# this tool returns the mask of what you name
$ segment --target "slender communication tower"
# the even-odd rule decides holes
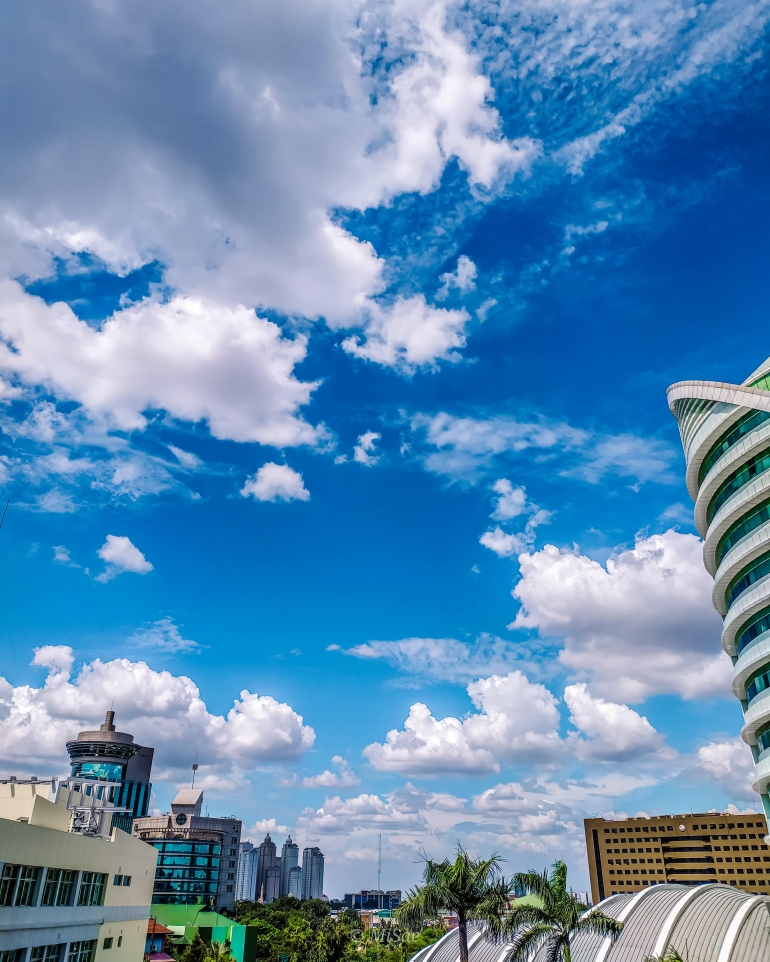
[[[192,766],[192,777],[191,788],[194,788],[194,783],[195,775],[199,767],[197,761],[197,753],[196,756],[196,760]]]
[[[382,858],[382,836],[381,833],[378,837],[378,862],[377,883],[377,887],[379,893],[381,890],[381,880]]]

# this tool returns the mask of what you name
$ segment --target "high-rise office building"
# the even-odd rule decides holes
[[[291,870],[299,866],[299,848],[292,840],[291,836],[288,836],[282,847],[280,861],[281,874],[280,895],[285,896],[289,894],[289,879]]]
[[[301,882],[302,886],[301,899],[321,898],[323,893],[324,861],[324,857],[319,848],[315,847],[308,847],[303,849]]]
[[[300,866],[296,865],[290,869],[289,874],[287,895],[298,899],[302,899],[302,870]]]
[[[770,818],[770,592],[770,358],[740,385],[706,381],[682,381],[668,388],[669,408],[678,422],[687,464],[686,483],[695,504],[695,525],[704,539],[703,556],[705,566],[714,579],[712,602],[723,619],[722,645],[734,664],[732,689],[741,702],[745,717],[741,736],[751,749],[755,766],[754,789],[761,797],[766,817]]]
[[[97,731],[84,731],[79,733],[76,739],[66,742],[66,749],[70,758],[72,777],[120,782],[120,787],[114,799],[115,806],[131,809],[128,813],[115,813],[112,824],[130,833],[133,819],[146,816],[152,787],[150,781],[154,749],[136,744],[133,735],[116,731],[114,723],[115,711],[107,711],[104,722]]]
[[[584,822],[593,904],[612,895],[639,891],[646,887],[668,883],[678,883],[690,886],[719,882],[756,894],[767,895],[770,890],[770,848],[762,842],[767,829],[765,819],[759,816],[711,813],[630,818],[622,820],[588,819]]]
[[[133,833],[156,848],[159,854],[152,902],[163,904],[210,904],[217,908],[234,909],[237,865],[242,823],[239,819],[201,816],[203,791],[198,789],[181,789],[171,803],[171,812],[164,815],[135,819]]]
[[[242,842],[239,847],[239,851],[236,874],[235,901],[255,901],[259,860],[259,852],[251,842]]]
[[[258,849],[258,858],[257,881],[255,892],[255,901],[267,902],[266,893],[268,872],[279,865],[281,859],[276,857],[276,847],[268,832]],[[278,877],[278,887],[270,900],[274,900],[280,892],[280,871]]]

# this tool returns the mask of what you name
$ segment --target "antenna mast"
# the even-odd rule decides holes
[[[382,836],[380,833],[378,836],[378,862],[377,883],[377,887],[379,893],[381,890],[381,880],[382,858]]]
[[[194,783],[195,775],[199,767],[197,761],[197,753],[194,759],[196,759],[192,766],[192,779],[191,788],[194,788]]]

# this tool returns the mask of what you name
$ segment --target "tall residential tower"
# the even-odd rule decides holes
[[[704,539],[704,564],[714,579],[712,601],[723,620],[722,645],[734,664],[732,690],[743,706],[744,720],[741,736],[751,749],[755,765],[754,790],[760,794],[766,817],[770,816],[770,604],[770,358],[740,385],[709,381],[682,381],[668,388],[668,404],[679,426],[687,464],[686,483],[695,504],[695,524]]]

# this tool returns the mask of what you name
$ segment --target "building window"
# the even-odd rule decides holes
[[[53,944],[49,945],[36,946],[31,949],[30,958],[30,962],[60,962],[62,952],[64,948],[64,944]]]
[[[232,892],[233,890],[233,886],[231,885],[227,885],[226,890],[228,892]]]
[[[67,962],[92,962],[93,957],[96,945],[96,940],[88,940],[84,941],[78,941],[70,943],[69,950],[67,957]],[[48,960],[43,961],[48,962]]]
[[[71,904],[75,878],[75,870],[68,870],[47,868],[41,904],[45,906],[67,906]]]
[[[80,906],[90,906],[102,904],[103,895],[106,878],[105,873],[83,872],[79,889],[77,903]]]
[[[33,904],[36,885],[39,872],[39,868],[30,866],[5,864],[0,877],[0,906],[29,906]]]
[[[113,937],[106,937],[103,941],[103,950],[108,950],[112,948],[113,942]]]
[[[20,948],[20,949],[0,951],[0,962],[21,962],[22,957],[26,950]]]
[[[117,947],[121,947],[122,943],[122,939],[123,937],[121,934],[118,938]]]

